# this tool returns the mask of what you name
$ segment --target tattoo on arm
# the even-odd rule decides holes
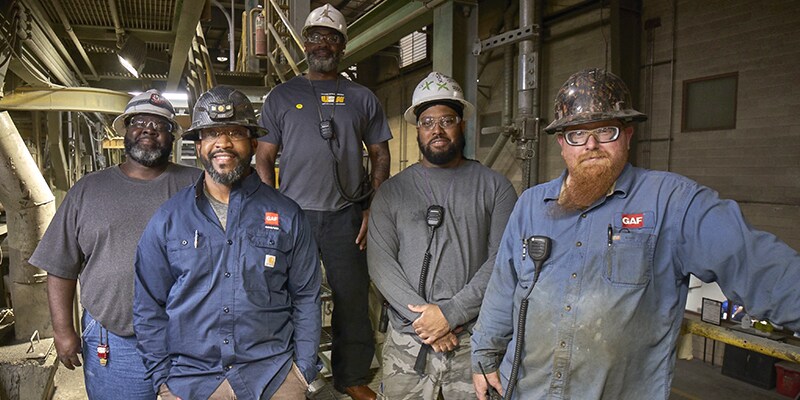
[[[373,188],[377,190],[380,185],[387,179],[389,178],[390,170],[390,161],[391,159],[388,145],[388,141],[369,145],[367,147],[370,160],[372,172],[371,180]]]

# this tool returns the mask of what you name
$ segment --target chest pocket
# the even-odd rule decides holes
[[[243,285],[249,300],[255,304],[262,306],[287,304],[289,300],[286,286],[288,275],[288,270],[292,246],[292,237],[288,234],[280,231],[261,228],[247,230],[244,246],[245,255],[242,270]]]
[[[647,285],[651,281],[656,236],[648,233],[623,230],[615,234],[613,242],[606,254],[606,268],[603,275],[606,280],[613,284],[640,287]]]
[[[182,239],[168,240],[166,246],[171,269],[176,279],[176,285],[192,288],[192,291],[207,290],[211,287],[211,277],[213,268],[208,241],[201,238],[197,247],[195,249],[193,239],[187,238]]]

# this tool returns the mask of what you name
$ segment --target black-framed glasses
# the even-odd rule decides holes
[[[129,120],[128,125],[129,128],[142,129],[149,128],[159,132],[168,133],[173,131],[173,125],[169,122],[165,121],[161,121],[157,119],[134,116]]]
[[[581,146],[586,144],[590,136],[594,136],[596,141],[599,143],[605,143],[612,142],[618,139],[620,131],[619,127],[615,126],[607,126],[594,129],[569,130],[564,132],[563,136],[568,144],[572,146]]]
[[[306,36],[306,41],[310,43],[317,44],[321,43],[324,41],[329,44],[338,44],[342,43],[343,39],[341,35],[337,33],[323,34],[319,32],[315,32],[310,34]]]
[[[430,130],[434,129],[437,124],[443,129],[447,129],[461,122],[461,118],[459,116],[451,115],[446,115],[438,118],[434,117],[424,117],[419,119],[417,123],[418,127],[426,130]]]
[[[247,129],[223,129],[218,128],[214,129],[204,129],[199,132],[199,137],[201,141],[216,142],[219,138],[223,136],[227,136],[231,141],[240,141],[245,140],[250,138],[250,131]]]

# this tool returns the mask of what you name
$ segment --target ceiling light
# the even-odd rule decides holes
[[[134,36],[128,35],[124,44],[118,52],[118,58],[121,64],[132,74],[137,78],[138,78],[144,66],[147,55],[147,51],[146,44],[140,39]]]
[[[229,58],[227,56],[223,55],[218,55],[216,58],[217,61],[220,62],[224,62],[228,61]]]

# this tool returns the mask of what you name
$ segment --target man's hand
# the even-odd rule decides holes
[[[453,350],[457,347],[459,343],[459,339],[453,332],[448,333],[431,344],[431,348],[432,348],[434,352],[448,352]]]
[[[447,334],[450,330],[449,324],[438,306],[434,304],[426,304],[422,305],[408,305],[408,308],[413,312],[421,313],[421,316],[415,320],[412,324],[418,336],[422,339],[425,344],[432,345],[438,339]]]
[[[54,334],[54,342],[58,358],[67,369],[72,370],[82,365],[79,355],[82,352],[81,339],[74,330],[73,331],[60,334]]]
[[[503,395],[503,390],[497,370],[496,372],[487,373],[485,379],[483,374],[477,374],[473,373],[473,384],[478,400],[488,400],[487,392],[490,384],[495,389],[496,389],[499,394]],[[487,379],[489,384],[487,386]]]
[[[367,234],[369,214],[369,210],[362,210],[362,221],[360,229],[355,242],[359,247],[359,249],[363,251],[367,245],[367,239],[366,234]]]

